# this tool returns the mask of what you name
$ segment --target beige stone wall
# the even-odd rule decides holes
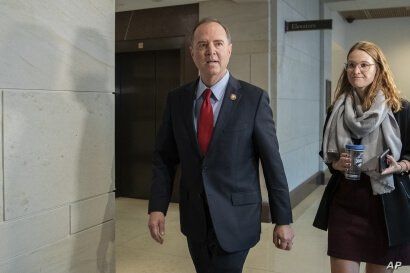
[[[0,1],[0,81],[2,124],[0,133],[2,137],[0,175],[0,273],[114,272],[114,149],[114,32],[115,16],[114,0],[12,0]]]
[[[268,1],[258,1],[254,2],[250,1],[235,2],[230,0],[215,0],[211,1],[199,2],[199,19],[209,17],[218,19],[228,27],[231,33],[233,46],[233,50],[230,62],[228,67],[233,76],[239,79],[249,82],[262,88],[265,90],[269,90],[268,82],[269,76],[268,74],[269,62],[268,11]]]

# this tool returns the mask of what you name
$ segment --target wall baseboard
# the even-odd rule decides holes
[[[302,201],[320,185],[325,184],[325,172],[319,171],[313,175],[290,192],[290,196],[291,204],[292,209],[298,205]],[[267,223],[271,222],[269,204],[266,200],[262,204],[261,221]]]

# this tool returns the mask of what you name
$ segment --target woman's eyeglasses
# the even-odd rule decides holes
[[[354,71],[357,66],[358,66],[360,71],[362,72],[366,72],[369,71],[370,67],[376,64],[372,64],[367,62],[356,63],[352,62],[347,62],[349,63],[345,63],[345,70],[349,72]]]

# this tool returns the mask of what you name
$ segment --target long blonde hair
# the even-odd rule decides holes
[[[387,101],[388,106],[395,112],[399,111],[402,105],[400,93],[395,84],[391,70],[383,53],[377,45],[371,42],[365,41],[359,41],[351,47],[346,58],[355,50],[362,50],[372,57],[376,64],[376,73],[373,81],[367,89],[363,101],[362,105],[365,110],[370,108],[379,90],[383,92]],[[351,94],[353,88],[348,80],[347,71],[344,69],[339,78],[336,88],[334,102],[344,93]]]

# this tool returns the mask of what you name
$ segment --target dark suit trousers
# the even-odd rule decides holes
[[[197,273],[241,273],[243,268],[244,263],[248,253],[249,249],[232,253],[224,251],[221,247],[216,237],[208,207],[205,200],[205,204],[207,223],[207,239],[203,242],[197,242],[193,241],[188,237],[187,239],[189,251]]]

